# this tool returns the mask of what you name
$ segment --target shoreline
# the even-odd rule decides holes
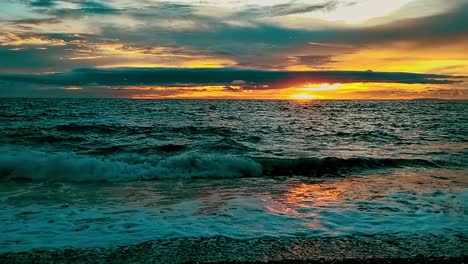
[[[182,264],[197,264],[201,263],[218,264],[260,264],[264,263],[273,264],[374,264],[372,263],[379,264],[463,264],[468,262],[468,256],[458,257],[431,257],[417,256],[410,258],[377,258],[343,259],[313,259],[299,260],[289,259],[277,261],[219,261],[215,262],[209,261],[194,261],[178,262]],[[64,258],[60,259],[27,259],[29,260],[21,259],[22,260],[4,258],[0,257],[1,263],[5,264],[28,263],[112,263],[116,261],[115,259],[68,259]],[[127,261],[121,262],[119,261],[115,263],[159,263],[156,259],[146,258],[139,261],[125,262]]]
[[[394,237],[376,238],[313,238],[265,238],[245,240],[238,240],[224,237],[204,238],[192,238],[157,240],[129,245],[106,248],[71,249],[48,249],[19,252],[0,253],[0,263],[124,263],[279,263],[327,263],[334,264],[375,263],[468,263],[468,239],[464,236],[455,238],[425,237],[417,237],[402,238]]]

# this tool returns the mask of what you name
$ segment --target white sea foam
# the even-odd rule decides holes
[[[0,230],[0,252],[24,251],[41,248],[74,248],[107,247],[160,239],[216,237],[221,236],[237,239],[247,239],[265,237],[289,237],[293,236],[326,237],[373,235],[397,234],[403,237],[416,234],[442,236],[463,235],[467,230],[462,204],[466,199],[467,192],[441,192],[436,197],[430,193],[416,195],[405,193],[391,194],[379,202],[370,202],[348,201],[340,207],[319,207],[290,204],[285,201],[273,199],[268,195],[257,194],[241,197],[233,197],[217,205],[220,196],[214,194],[201,199],[193,196],[186,197],[184,201],[169,205],[163,204],[148,206],[141,202],[126,201],[125,203],[116,203],[112,198],[99,206],[80,203],[64,206],[59,204],[49,205],[40,204],[23,207],[6,207],[2,210]],[[441,213],[436,210],[426,210],[433,205],[456,203],[451,211]],[[393,206],[399,201],[415,201],[405,206]]]

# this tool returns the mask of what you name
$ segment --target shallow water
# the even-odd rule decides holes
[[[323,101],[299,102],[277,101],[178,101],[99,99],[0,99],[0,210],[0,252],[14,252],[42,248],[83,248],[133,244],[158,239],[226,237],[233,239],[284,238],[340,238],[399,237],[403,240],[416,235],[455,240],[466,239],[468,228],[467,210],[468,192],[468,127],[468,102],[432,101]]]

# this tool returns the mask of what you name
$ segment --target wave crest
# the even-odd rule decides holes
[[[227,155],[204,154],[192,152],[174,156],[152,163],[144,163],[132,164],[116,160],[108,160],[100,158],[85,156],[80,156],[74,153],[51,153],[29,150],[13,150],[9,149],[1,151],[0,158],[0,178],[12,180],[44,180],[82,182],[95,182],[149,180],[177,178],[231,178],[273,176],[309,176],[338,175],[343,172],[361,170],[406,167],[439,167],[439,164],[433,161],[420,159],[383,159],[363,157],[346,159],[333,157],[325,158],[302,158],[298,159],[258,158],[254,159]]]
[[[277,176],[286,175],[320,176],[326,174],[335,174],[349,170],[360,170],[386,168],[411,167],[439,167],[438,163],[429,160],[417,159],[401,159],[379,158],[362,157],[348,158],[341,158],[333,157],[319,158],[311,157],[309,158],[288,159],[268,158],[258,159],[257,162],[261,164],[265,175]]]
[[[131,164],[119,161],[99,159],[101,158],[79,156],[74,153],[57,153],[53,154],[37,151],[3,151],[0,155],[0,178],[18,180],[47,180],[81,182],[120,181],[148,180],[174,178],[220,178],[257,177],[262,174],[262,166],[248,158],[214,155],[204,155],[193,153],[189,153],[168,158],[159,162],[155,165],[149,163]]]

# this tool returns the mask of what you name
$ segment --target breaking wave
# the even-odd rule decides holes
[[[23,180],[47,180],[81,182],[120,181],[148,180],[174,178],[220,178],[257,177],[262,175],[261,165],[248,158],[216,155],[204,155],[189,153],[171,157],[160,161],[156,165],[148,163],[131,164],[120,161],[103,159],[94,157],[80,156],[74,153],[57,153],[53,154],[37,151],[15,151],[7,153],[3,151],[0,155],[0,177],[4,179]]]
[[[333,157],[321,158],[282,159],[278,158],[253,158],[214,154],[204,154],[193,152],[185,153],[150,163],[149,162],[133,164],[117,160],[105,159],[96,157],[82,156],[72,153],[49,153],[31,150],[9,150],[1,151],[0,158],[0,178],[10,180],[23,180],[44,181],[42,180],[81,182],[103,182],[167,179],[176,178],[233,178],[271,176],[312,176],[335,175],[351,170],[361,170],[406,167],[438,167],[440,163],[421,159],[383,159],[363,157],[346,159]]]

